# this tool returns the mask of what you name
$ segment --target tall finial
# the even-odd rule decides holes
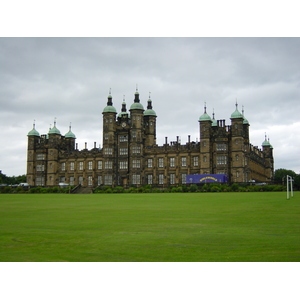
[[[238,104],[237,99],[236,97],[236,102],[235,106],[236,104],[236,110],[238,108]]]
[[[244,104],[242,107],[242,115],[244,115]]]
[[[111,97],[111,87],[109,90],[109,94]]]
[[[71,132],[71,123],[70,121],[69,129]]]
[[[125,102],[125,95],[123,95],[123,102]]]
[[[203,104],[205,104],[204,107],[204,113],[206,113],[206,102]]]
[[[136,92],[138,92],[138,84],[136,84]]]
[[[56,127],[56,116],[54,119],[54,127]]]
[[[267,141],[267,136],[265,131],[265,141]]]
[[[33,127],[35,130],[35,119],[33,123]]]
[[[213,112],[212,116],[213,114],[213,119],[215,119],[214,115],[215,117],[214,109],[213,107]]]
[[[149,99],[151,99],[151,92],[149,92]]]

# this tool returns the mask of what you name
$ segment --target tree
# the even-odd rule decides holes
[[[300,174],[299,174],[295,176],[294,181],[294,185],[295,189],[300,190]]]
[[[294,171],[290,170],[282,169],[283,168],[275,170],[274,176],[274,180],[275,184],[286,184],[286,176],[288,175],[292,177],[294,180],[297,175]]]

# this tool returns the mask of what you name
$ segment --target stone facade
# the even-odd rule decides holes
[[[178,137],[176,141],[168,143],[167,138],[162,146],[156,145],[156,114],[152,107],[152,100],[148,100],[146,111],[140,102],[139,93],[135,92],[134,102],[131,106],[128,114],[125,102],[123,102],[121,111],[118,115],[113,105],[111,95],[108,96],[107,106],[103,110],[103,148],[97,148],[95,144],[93,149],[78,150],[75,136],[70,130],[64,137],[56,127],[56,122],[48,133],[40,136],[34,127],[28,134],[27,173],[27,182],[33,186],[56,186],[60,183],[66,183],[75,186],[79,184],[85,187],[110,186],[139,186],[148,184],[159,187],[176,186],[186,183],[186,174],[227,174],[230,183],[236,182],[240,183],[252,181],[271,183],[273,179],[274,168],[273,155],[273,148],[266,138],[261,150],[251,145],[249,139],[249,122],[238,110],[237,103],[235,112],[231,116],[231,125],[226,125],[224,120],[216,120],[208,115],[205,108],[199,119],[200,142],[190,141],[190,135],[185,145],[181,144]]]

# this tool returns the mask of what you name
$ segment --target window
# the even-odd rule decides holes
[[[198,157],[193,157],[193,166],[196,167],[198,166]]]
[[[74,178],[72,175],[69,179],[69,181],[70,185],[74,185]]]
[[[99,170],[102,169],[102,161],[98,161],[98,168]]]
[[[105,169],[112,169],[112,161],[105,161]]]
[[[147,183],[148,185],[152,185],[153,181],[153,175],[152,174],[148,174],[147,177]]]
[[[175,174],[170,174],[170,183],[171,185],[175,184]]]
[[[45,159],[45,155],[43,154],[37,154],[37,155],[36,159],[39,160],[44,160]]]
[[[222,165],[227,164],[227,156],[225,155],[218,155],[217,158],[217,165]]]
[[[127,169],[128,167],[128,162],[126,161],[120,161],[119,164],[119,169]]]
[[[132,184],[140,184],[140,174],[133,174],[132,177]]]
[[[92,161],[88,161],[88,170],[92,170],[93,166],[93,162]]]
[[[136,131],[132,131],[132,137],[135,138],[136,138]]]
[[[142,151],[141,150],[140,146],[133,146],[132,149],[132,153],[137,154],[138,154]]]
[[[158,166],[159,168],[163,168],[164,166],[164,159],[163,158],[159,158],[158,161]]]
[[[44,186],[44,177],[42,176],[37,176],[36,179],[36,185],[39,186]]]
[[[127,142],[128,140],[128,136],[126,135],[123,136],[123,135],[119,137],[119,141],[122,142]]]
[[[60,184],[61,183],[64,183],[65,181],[65,177],[63,176],[62,175],[59,179]]]
[[[186,157],[182,157],[181,159],[181,163],[182,167],[186,167],[187,163]]]
[[[61,171],[65,171],[65,162],[64,162],[62,163],[61,164]]]
[[[239,159],[239,155],[238,154],[234,157],[236,157],[236,161],[240,160]]]
[[[104,140],[108,140],[108,135],[109,137],[108,133],[105,133],[104,136]]]
[[[97,184],[98,186],[102,185],[102,176],[100,176],[102,175],[98,176]]]
[[[88,186],[92,186],[93,184],[92,176],[88,176]]]
[[[172,157],[170,159],[170,167],[175,167],[175,159],[176,158]]]
[[[112,185],[112,175],[105,175],[104,178],[104,185]]]
[[[36,171],[44,171],[44,165],[40,165],[42,164],[36,166]]]
[[[217,151],[226,151],[227,149],[227,145],[223,143],[218,143],[217,146]]]
[[[79,170],[83,170],[83,162],[79,162]]]
[[[148,160],[148,168],[152,168],[153,164],[153,159],[151,158],[149,159]]]
[[[119,151],[120,155],[128,155],[128,148],[120,148]]]
[[[205,155],[203,158],[203,162],[207,162],[207,157]]]
[[[186,174],[182,174],[181,176],[181,180],[182,184],[186,184]]]
[[[236,172],[236,177],[239,178],[239,171]]]
[[[159,174],[159,184],[164,184],[164,175],[163,174]]]
[[[70,170],[73,171],[74,171],[74,164],[75,166],[74,162],[70,162]]]
[[[78,182],[79,184],[83,184],[83,176],[79,176],[78,178]]]
[[[104,150],[104,154],[107,155],[112,155],[112,151],[113,153],[112,148],[105,148]]]
[[[140,160],[139,159],[137,160],[133,160],[132,163],[132,167],[135,168],[140,168]]]

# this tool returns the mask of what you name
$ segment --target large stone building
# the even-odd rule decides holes
[[[56,186],[60,183],[65,183],[76,186],[80,184],[84,187],[111,186],[138,186],[147,184],[159,187],[186,184],[186,174],[226,174],[230,183],[255,181],[268,183],[272,182],[274,169],[273,158],[273,149],[267,138],[262,144],[262,150],[251,145],[249,139],[249,122],[239,110],[237,103],[235,111],[231,115],[231,125],[226,125],[224,120],[216,120],[208,115],[205,107],[204,112],[199,119],[200,142],[190,141],[190,135],[186,144],[181,144],[177,136],[177,141],[168,143],[167,138],[162,146],[156,145],[156,113],[152,108],[152,102],[149,98],[146,110],[140,102],[138,90],[133,103],[127,113],[125,101],[119,115],[113,105],[111,93],[108,97],[107,105],[103,110],[103,148],[98,148],[95,144],[93,149],[77,150],[76,138],[71,129],[63,136],[57,128],[55,122],[53,128],[49,130],[48,134],[41,135],[36,131],[34,123],[33,129],[28,133],[27,182],[33,186]]]

